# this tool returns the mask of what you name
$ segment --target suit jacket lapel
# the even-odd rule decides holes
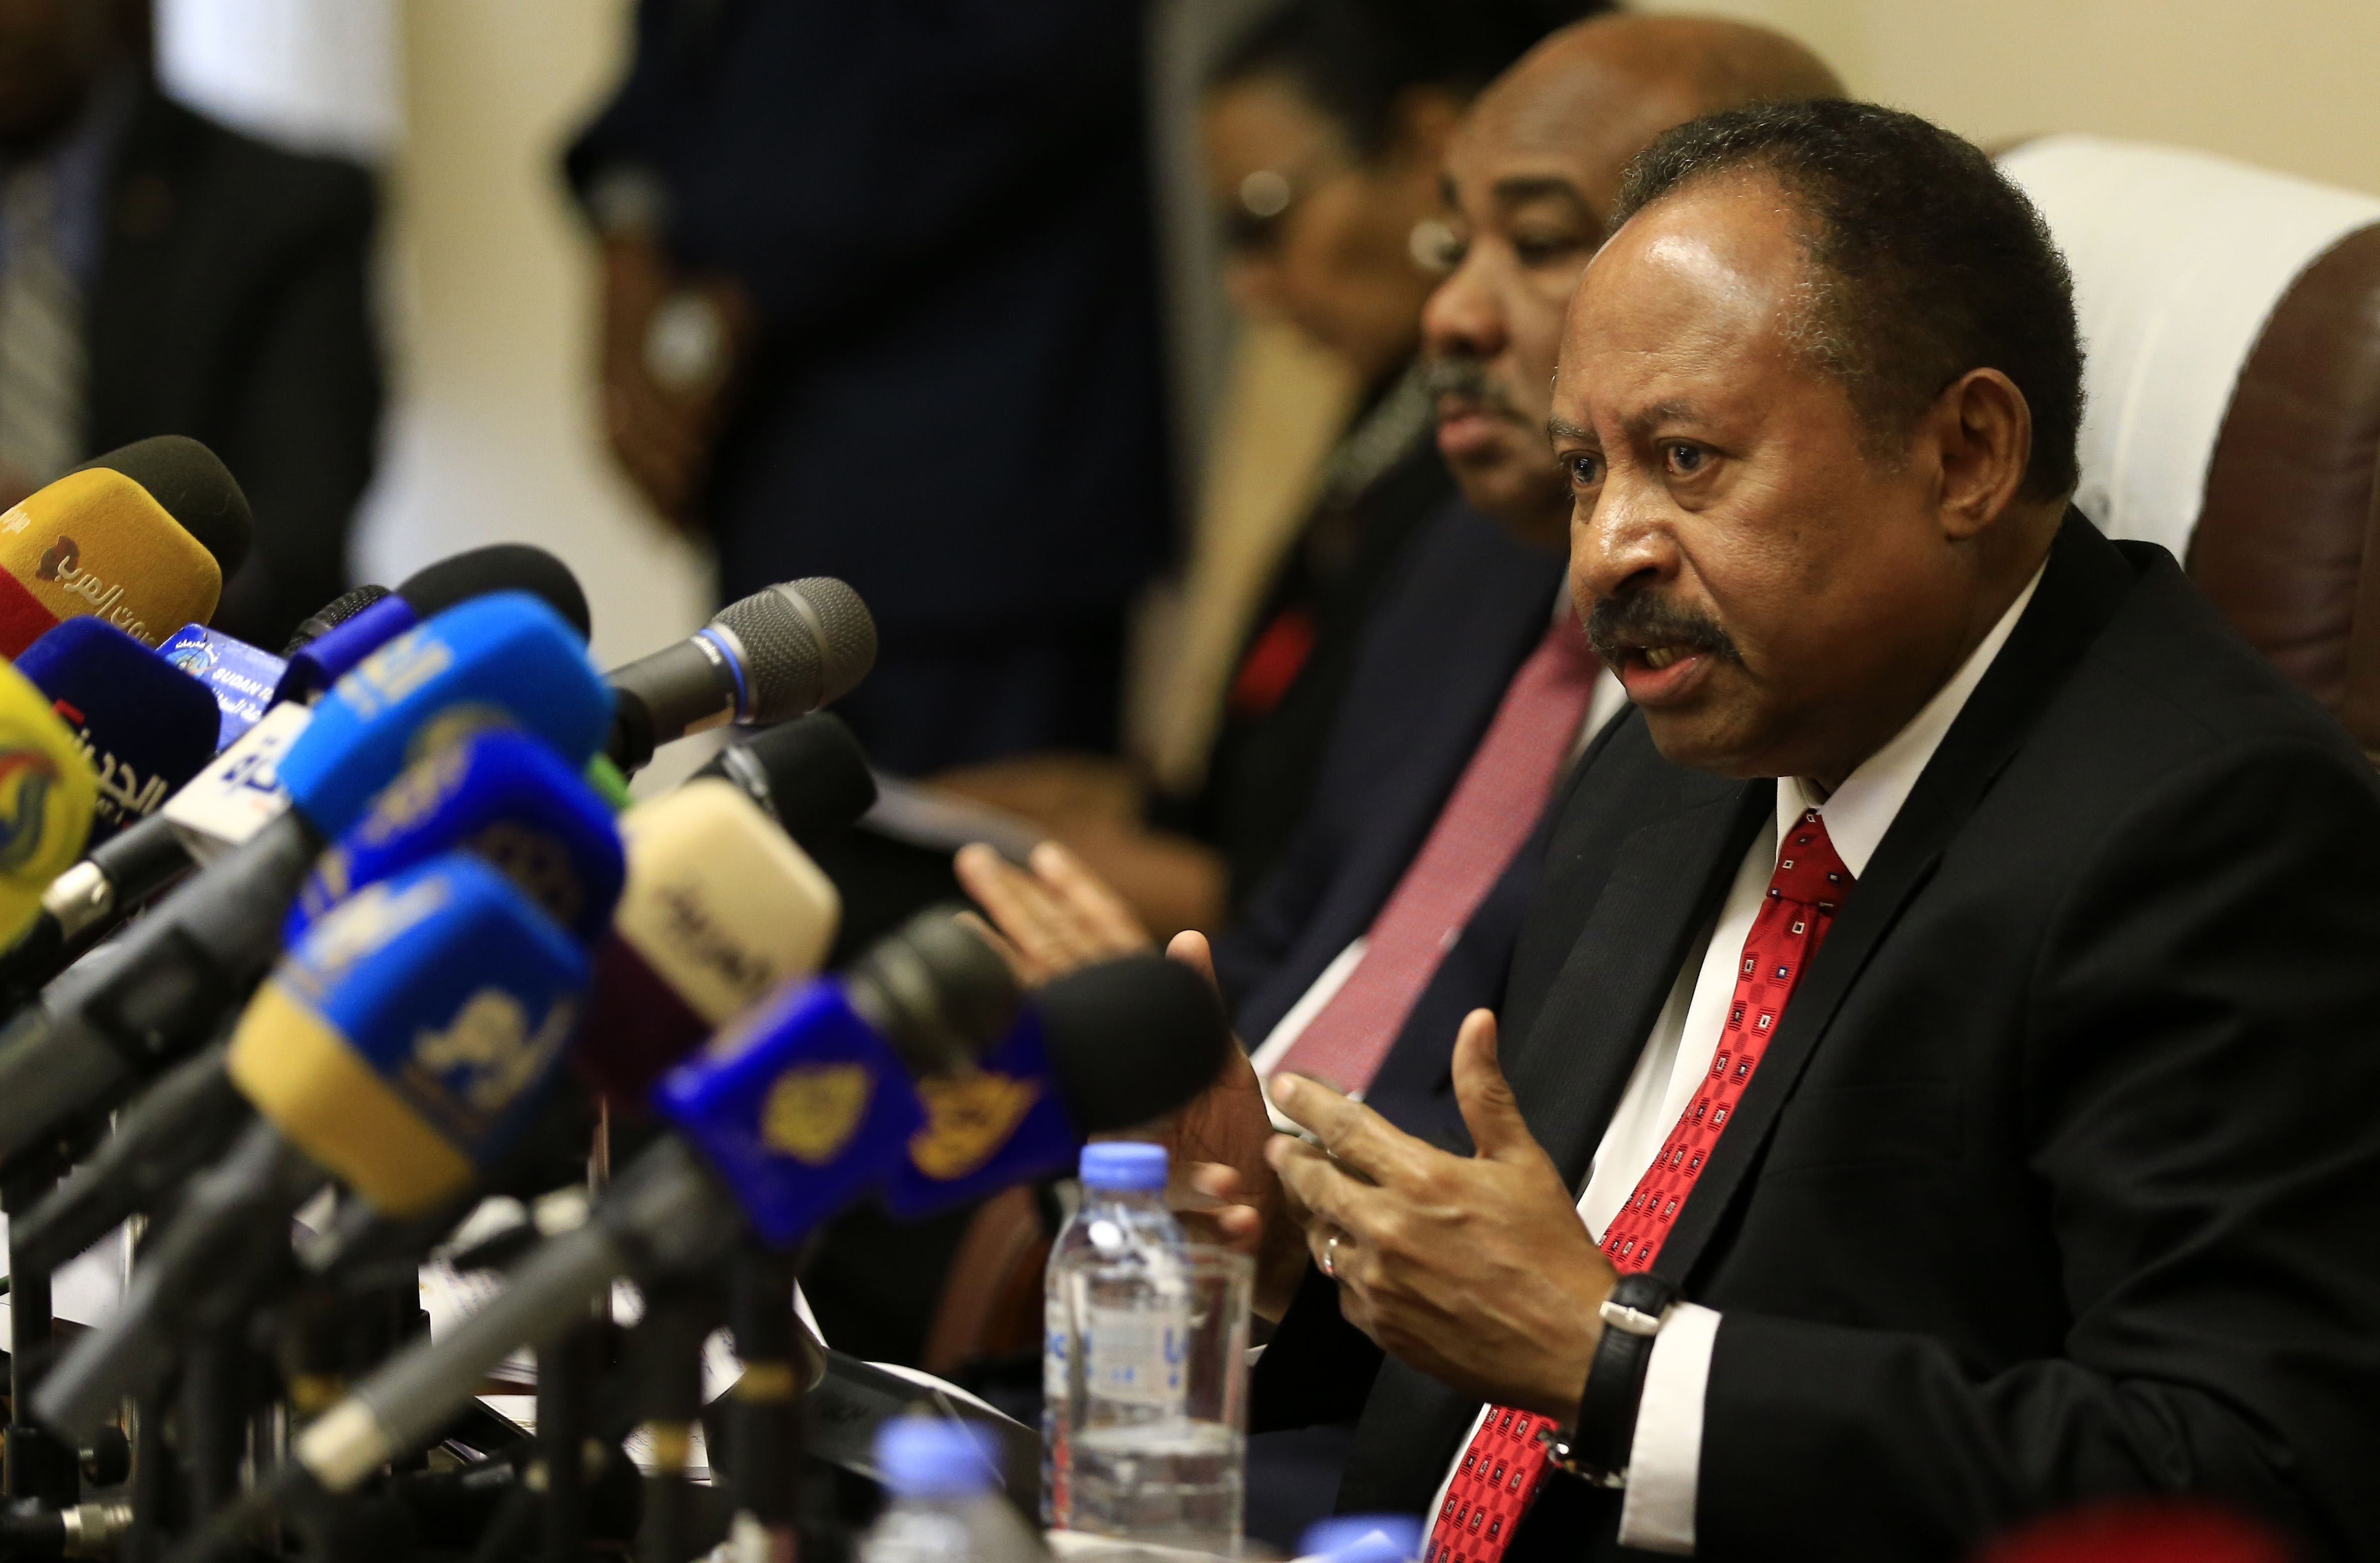
[[[1622,841],[1599,894],[1511,1068],[1511,1082],[1533,1134],[1577,1187],[1693,942],[1714,910],[1751,840],[1774,809],[1774,783],[1723,783],[1697,777],[1682,807],[1637,829]]]
[[[1607,873],[1587,862],[1574,874],[1550,873],[1529,913],[1531,939],[1550,939],[1567,952],[1540,1003],[1528,999],[1534,1021],[1504,1048],[1505,1065],[1532,1130],[1575,1182],[1580,1178],[1671,985],[1688,944],[1708,918],[1753,833],[1774,806],[1773,784],[1724,781],[1666,766],[1640,731],[1600,736],[1558,802],[1548,851],[1564,858],[1568,826],[1591,824],[1611,788],[1650,785],[1670,806],[1622,840]],[[1339,1498],[1341,1510],[1412,1510],[1427,1503],[1477,1402],[1392,1359],[1382,1362],[1358,1425]],[[1616,738],[1645,752],[1606,756]]]
[[[2134,575],[2120,555],[2080,513],[2070,509],[2034,600],[1928,763],[1850,896],[1781,1019],[1776,1035],[1655,1264],[1657,1272],[1676,1281],[1689,1276],[1763,1148],[1777,1117],[1852,985],[1911,899],[1931,877],[1939,857],[2022,744],[2040,711],[2108,618]]]

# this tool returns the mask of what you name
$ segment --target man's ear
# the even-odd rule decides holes
[[[2022,486],[2032,447],[2032,419],[2023,393],[2001,371],[1986,368],[1969,371],[1942,392],[1927,421],[1940,451],[1940,513],[1945,535],[1957,542],[1978,536],[2005,512]]]

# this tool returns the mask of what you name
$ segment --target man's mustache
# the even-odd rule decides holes
[[[1585,632],[1592,648],[1608,665],[1618,665],[1632,650],[1669,647],[1690,653],[1711,654],[1729,661],[1741,661],[1739,653],[1726,629],[1707,616],[1640,592],[1597,600],[1585,619]]]
[[[1488,410],[1517,418],[1521,416],[1505,388],[1488,375],[1484,360],[1464,355],[1446,355],[1429,359],[1424,370],[1424,389],[1432,399],[1452,396]]]

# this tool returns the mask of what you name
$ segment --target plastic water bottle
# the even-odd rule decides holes
[[[1184,1233],[1162,1202],[1168,1161],[1161,1146],[1111,1142],[1085,1148],[1080,1164],[1083,1204],[1053,1247],[1046,1294],[1044,1518],[1051,1527],[1215,1553],[1236,1551],[1242,1509],[1242,1447],[1234,1429],[1190,1416],[1188,1372],[1192,1303]]]
[[[1418,1516],[1397,1514],[1359,1514],[1334,1517],[1313,1524],[1304,1532],[1296,1556],[1302,1559],[1328,1559],[1330,1563],[1412,1563],[1420,1557],[1426,1537]]]
[[[877,1469],[893,1501],[862,1540],[859,1563],[1026,1563],[1047,1557],[1037,1539],[999,1492],[996,1475],[988,1454],[962,1423],[942,1419],[906,1416],[885,1423],[874,1441]]]

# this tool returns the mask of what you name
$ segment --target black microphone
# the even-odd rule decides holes
[[[368,583],[354,588],[335,598],[300,622],[279,654],[285,661],[310,643],[379,601],[392,594],[388,587]]]
[[[772,815],[790,836],[808,852],[865,814],[877,802],[877,784],[862,748],[840,718],[821,711],[758,732],[747,741],[728,747],[694,774],[696,778],[717,776],[730,781]]]
[[[866,676],[876,657],[877,635],[873,620],[858,594],[839,580],[816,576],[771,586],[729,605],[688,639],[609,673],[615,697],[615,714],[605,751],[625,773],[642,768],[659,745],[727,722],[763,727],[808,712],[845,693]]]

